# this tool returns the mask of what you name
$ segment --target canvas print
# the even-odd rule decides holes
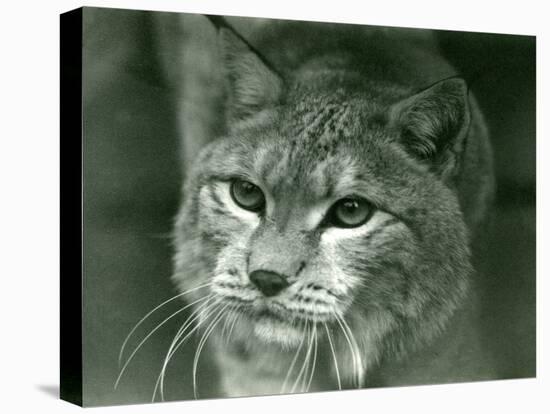
[[[365,17],[365,25],[93,8],[83,8],[61,16],[62,124],[62,195],[79,189],[69,202],[82,203],[82,223],[62,224],[68,233],[62,238],[61,398],[86,406],[299,393],[534,377],[535,365],[535,37],[376,26]],[[82,246],[81,257],[64,255],[63,246]]]

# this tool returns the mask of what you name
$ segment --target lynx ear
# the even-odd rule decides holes
[[[397,129],[402,143],[409,152],[418,159],[429,164],[432,169],[442,176],[448,177],[455,172],[460,160],[460,155],[464,147],[470,121],[470,115],[467,86],[464,80],[460,78],[451,78],[439,82],[420,92],[395,104],[391,107],[389,117],[391,126]]]
[[[251,48],[248,44],[227,28],[220,28],[219,33],[221,44],[221,49],[224,68],[228,84],[229,105],[230,115],[236,118],[244,118],[264,109],[277,104],[282,94],[283,82],[280,76],[271,68],[264,58]]]

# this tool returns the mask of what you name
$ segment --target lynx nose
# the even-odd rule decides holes
[[[269,271],[261,270],[257,270],[250,273],[249,277],[251,281],[264,295],[269,297],[277,295],[281,291],[289,285],[285,277],[277,273]]]

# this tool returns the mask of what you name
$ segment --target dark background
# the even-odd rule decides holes
[[[118,352],[127,333],[147,311],[177,293],[170,281],[172,248],[168,237],[180,198],[180,153],[177,130],[176,95],[165,80],[160,63],[153,13],[147,12],[86,8],[84,15],[84,284],[83,368],[85,405],[149,402],[165,353],[178,326],[186,317],[175,318],[156,333],[136,356],[117,390],[112,389],[118,372]],[[483,267],[489,269],[483,287],[485,296],[483,311],[484,339],[496,356],[501,378],[532,377],[535,373],[535,37],[452,32],[439,32],[443,52],[470,82],[488,122],[494,147],[498,186],[496,205]],[[191,343],[174,358],[167,373],[166,388],[167,399],[192,398],[192,361],[194,350]],[[217,386],[215,371],[206,354],[201,360],[199,383],[202,396],[207,397]],[[158,322],[179,308],[173,303],[140,329],[130,343],[129,352]]]

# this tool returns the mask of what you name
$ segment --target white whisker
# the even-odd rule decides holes
[[[206,329],[204,334],[199,343],[195,356],[193,366],[193,384],[194,396],[196,400],[198,398],[197,387],[197,374],[196,376],[198,364],[201,352],[208,339],[210,335],[213,331],[216,326],[223,317],[223,313],[229,305],[229,303],[222,308],[214,318],[210,326]]]
[[[174,342],[175,346],[171,352],[170,349],[168,353],[168,357],[170,360],[179,347],[181,345],[189,338],[192,333],[196,331],[199,327],[203,325],[211,314],[214,313],[217,306],[221,301],[218,297],[218,300],[216,300],[207,304],[205,303],[200,306],[190,317],[180,329],[177,334]],[[185,331],[196,321],[202,318],[193,329],[186,334]],[[185,334],[185,337],[180,340],[180,338]],[[212,299],[214,299],[216,295],[212,295]]]
[[[294,357],[290,365],[284,380],[280,393],[284,393],[285,388],[288,381],[290,377],[292,371],[297,361],[298,357],[303,345],[306,335],[306,329],[307,325],[305,325],[301,340]]]
[[[362,367],[357,344],[353,335],[347,324],[344,319],[335,313],[336,320],[340,327],[345,337],[348,344],[353,362],[352,362],[356,384],[359,389],[362,385]]]
[[[308,392],[310,388],[313,378],[315,370],[316,365],[317,353],[318,344],[317,333],[317,327],[315,324],[313,333],[314,339],[314,349],[313,364],[308,382],[305,392]]]
[[[309,345],[308,346],[308,350],[306,354],[306,357],[304,362],[306,363],[306,367],[300,379],[301,387],[300,386],[301,392],[305,392],[306,380],[306,379],[308,375],[310,364],[311,359],[310,358],[309,346],[312,344],[313,336],[312,330],[309,331],[308,341]]]
[[[231,307],[225,315],[224,322],[222,326],[221,331],[222,338],[225,336],[226,339],[227,331],[230,319],[230,316],[232,316],[232,309]]]
[[[340,328],[343,333],[346,340],[348,344],[352,359],[352,366],[354,371],[354,375],[355,379],[357,376],[356,358],[354,350],[350,340],[337,314],[335,314],[335,317],[338,324]]]
[[[228,335],[227,334],[226,344],[229,343],[233,331],[236,324],[237,320],[242,313],[243,315],[243,312],[241,310],[239,313],[239,309],[234,309],[233,312],[234,315],[232,320]]]
[[[210,295],[209,299],[198,307],[188,318],[184,323],[174,338],[166,355],[163,365],[156,382],[153,394],[152,401],[154,402],[157,390],[160,388],[161,401],[164,401],[164,378],[167,367],[172,357],[179,348],[207,319],[211,314],[214,309],[221,301],[208,302],[216,297],[214,295]],[[195,321],[201,317],[203,313],[207,313],[202,322],[200,322],[186,334],[184,338],[180,340],[181,337],[185,332]]]
[[[357,384],[358,388],[362,388],[364,380],[365,367],[364,367],[362,358],[361,357],[361,353],[354,335],[346,320],[342,316],[341,320],[349,335],[355,350],[356,359],[358,368],[357,373]]]
[[[332,355],[336,374],[338,386],[339,391],[340,390],[342,389],[341,384],[340,375],[339,371],[338,364],[334,347],[330,332],[326,323],[324,323],[325,328],[327,335],[328,340]]]
[[[183,292],[178,294],[162,303],[149,312],[134,326],[125,339],[121,347],[119,354],[118,361],[119,365],[120,365],[125,348],[130,338],[140,325],[147,319],[156,311],[162,307],[178,298],[179,298],[187,294],[208,286],[213,282],[208,282],[210,283],[203,284]]]
[[[312,334],[310,332],[309,327],[309,323],[308,325],[308,347],[306,355],[304,359],[304,364],[303,362],[302,366],[290,392],[293,393],[300,380],[309,361],[311,350],[312,350],[313,340]]]
[[[208,296],[199,299],[187,305],[175,312],[173,314],[166,318],[153,329],[149,333],[138,345],[131,354],[123,366],[118,376],[113,389],[116,389],[126,369],[133,358],[139,350],[144,344],[153,334],[170,320],[191,306],[201,301],[204,301]]]

